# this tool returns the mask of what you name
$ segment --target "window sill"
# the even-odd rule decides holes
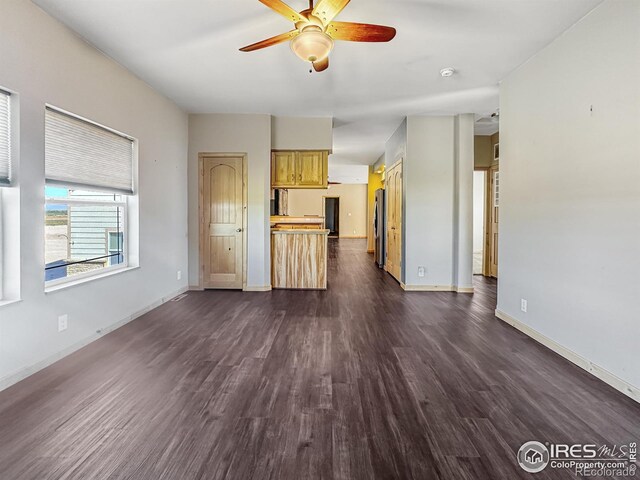
[[[128,267],[121,268],[100,274],[91,276],[86,278],[77,279],[47,287],[45,285],[45,294],[55,293],[55,292],[76,286],[85,284],[91,282],[109,277],[141,268],[138,266],[130,266]]]
[[[18,303],[22,301],[22,299],[18,298],[19,299],[5,300],[0,300],[0,308],[13,304]]]

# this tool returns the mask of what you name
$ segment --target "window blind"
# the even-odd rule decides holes
[[[0,184],[9,184],[11,175],[11,153],[10,142],[11,138],[10,131],[10,95],[0,89]]]
[[[105,128],[51,108],[47,106],[45,118],[45,174],[47,182],[67,185],[110,190],[133,194],[133,159],[134,145],[131,139]]]

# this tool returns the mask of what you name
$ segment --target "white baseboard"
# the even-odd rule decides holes
[[[272,289],[271,285],[266,285],[268,286],[247,286],[243,287],[242,291],[249,292],[264,292],[271,291]],[[190,286],[188,289],[191,291],[205,291],[205,289],[201,287],[197,286]]]
[[[407,285],[401,282],[401,287],[406,291],[411,291],[434,292],[441,292],[443,291],[448,292],[455,291],[455,287],[451,286],[441,285]]]
[[[272,286],[270,285],[266,285],[268,286],[248,286],[244,288],[244,291],[249,292],[267,292],[272,290]]]
[[[495,316],[501,320],[519,330],[525,334],[573,363],[632,399],[640,403],[640,388],[636,387],[621,379],[611,372],[600,366],[592,362],[544,335],[524,323],[505,313],[496,309]]]
[[[470,286],[472,287],[455,287],[455,291],[458,293],[474,293],[474,287]]]
[[[184,287],[148,305],[142,309],[107,327],[97,330],[94,334],[30,366],[21,369],[0,379],[0,391],[1,391],[28,377],[89,344],[101,337],[121,327],[165,303],[175,297],[187,291],[187,287]]]
[[[401,282],[401,287],[406,291],[436,292],[446,292],[469,293],[474,293],[474,287],[461,287],[441,285],[407,285]]]

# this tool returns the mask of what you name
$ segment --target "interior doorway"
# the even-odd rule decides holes
[[[486,231],[486,216],[487,194],[487,169],[479,169],[474,171],[473,184],[473,275],[485,275],[485,256],[487,240]]]
[[[324,197],[324,208],[325,224],[325,228],[329,230],[329,237],[339,237],[340,213],[340,197]]]

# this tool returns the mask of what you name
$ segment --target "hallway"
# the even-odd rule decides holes
[[[363,240],[331,240],[329,257],[329,286],[327,291],[277,291],[258,293],[220,291],[190,292],[182,301],[170,302],[0,393],[0,477],[13,480],[76,479],[326,479],[502,479],[531,478],[516,463],[516,451],[527,440],[621,444],[640,438],[639,405],[494,317],[496,281],[478,278],[475,294],[404,292],[392,278],[374,265]],[[535,478],[576,478],[570,471],[546,469]]]

